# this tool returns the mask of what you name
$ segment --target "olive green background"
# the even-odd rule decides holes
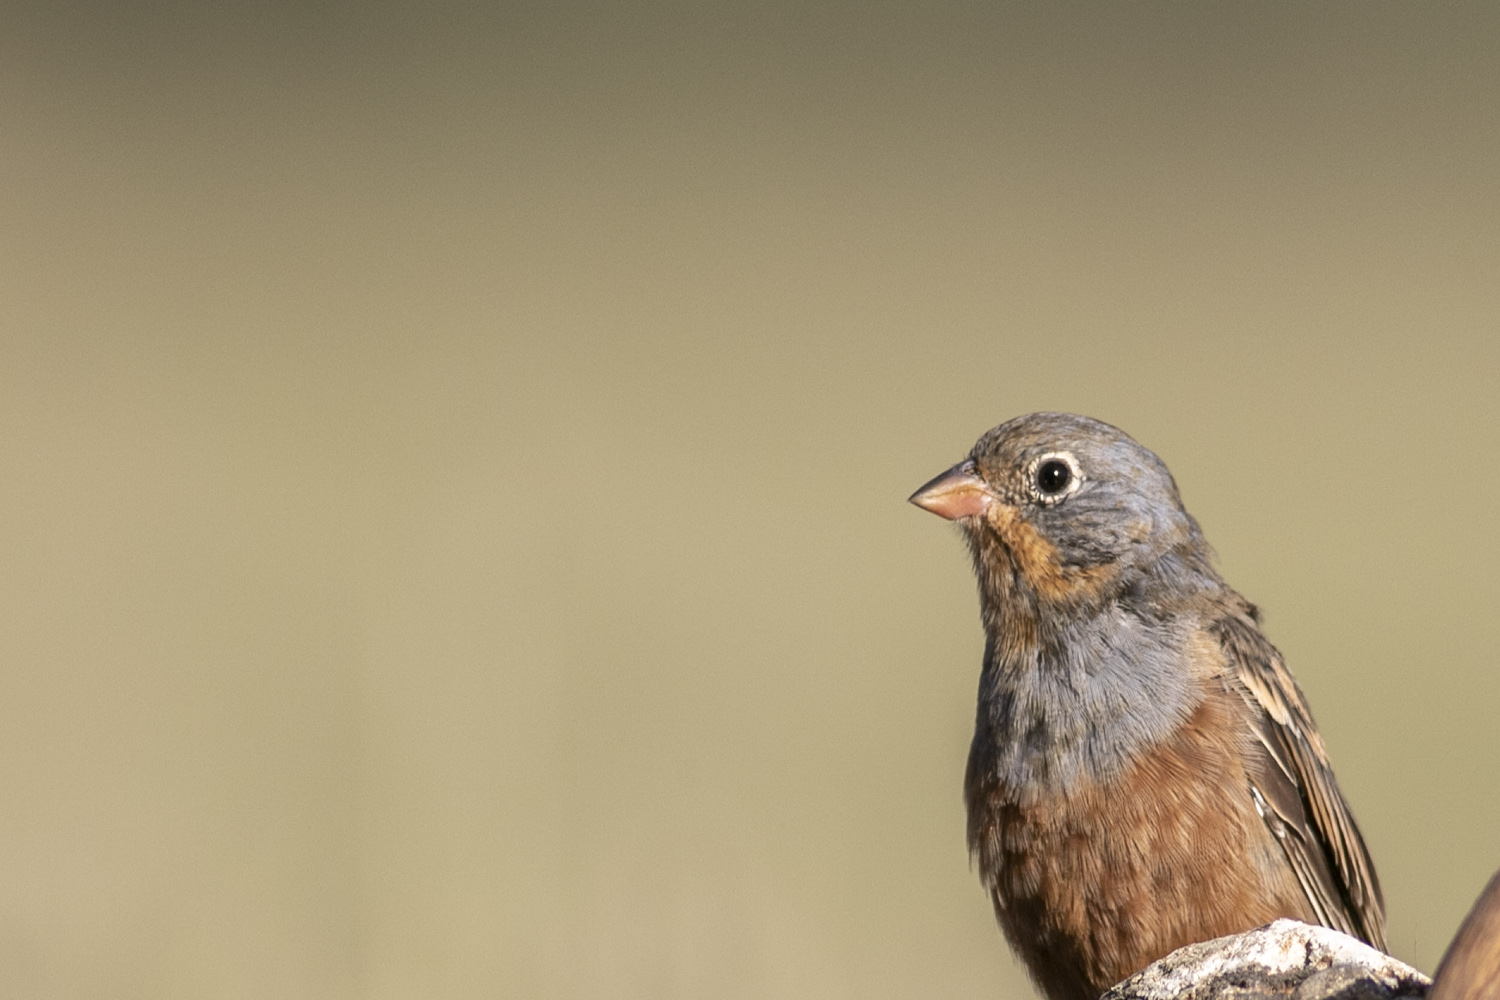
[[[876,998],[1029,996],[966,860],[960,792],[981,643],[968,559],[952,529],[903,501],[995,422],[1039,407],[1081,411],[1121,425],[1166,458],[1235,585],[1257,603],[1310,698],[1386,884],[1393,950],[1429,970],[1500,857],[1500,527],[1500,9],[1492,4],[807,3],[679,5],[36,5],[0,15],[0,996],[24,997]]]

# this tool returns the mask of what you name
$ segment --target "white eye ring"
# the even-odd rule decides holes
[[[1026,476],[1027,489],[1034,500],[1046,504],[1057,504],[1077,492],[1085,478],[1076,458],[1071,452],[1060,451],[1042,454],[1028,464]],[[1066,466],[1066,476],[1055,489],[1045,489],[1040,480],[1045,466],[1058,464]],[[1049,475],[1056,476],[1055,470],[1047,470]]]

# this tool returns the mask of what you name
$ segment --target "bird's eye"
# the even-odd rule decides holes
[[[1069,453],[1054,453],[1040,456],[1031,466],[1031,482],[1035,497],[1045,503],[1055,503],[1077,491],[1082,477],[1076,461]]]
[[[1061,493],[1069,484],[1072,478],[1072,471],[1066,463],[1059,459],[1052,459],[1040,464],[1036,475],[1037,485],[1040,491],[1045,494],[1054,494]]]

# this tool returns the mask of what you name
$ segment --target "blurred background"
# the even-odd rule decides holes
[[[0,35],[0,995],[17,997],[1028,998],[966,855],[960,790],[982,643],[968,557],[952,529],[904,500],[999,420],[1039,408],[1078,410],[1120,425],[1166,458],[1235,586],[1257,603],[1311,700],[1385,883],[1394,952],[1430,971],[1500,856],[1500,618],[1500,471],[1500,9],[1493,4],[813,3],[63,4],[6,7]]]

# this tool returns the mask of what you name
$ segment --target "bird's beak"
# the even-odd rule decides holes
[[[982,479],[978,476],[975,463],[971,460],[956,465],[925,484],[909,498],[909,502],[949,520],[983,514],[996,499]]]

